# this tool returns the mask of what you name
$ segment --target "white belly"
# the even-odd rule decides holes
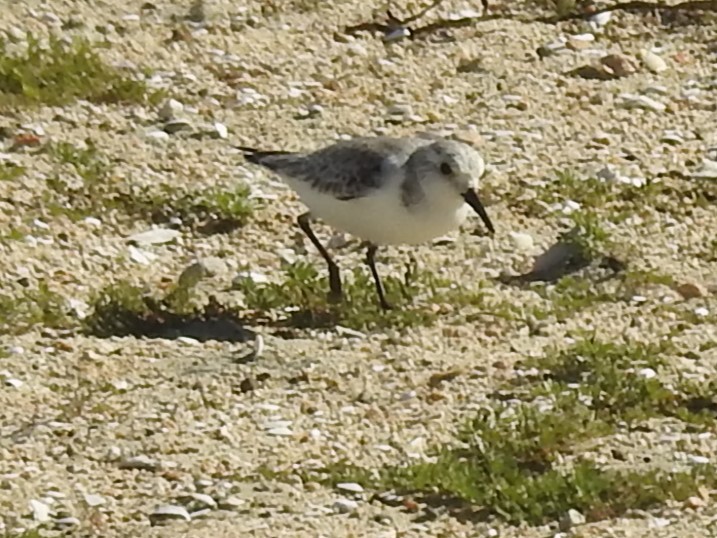
[[[423,243],[445,234],[455,229],[465,220],[469,207],[458,197],[447,207],[438,207],[425,204],[408,209],[401,204],[398,186],[365,197],[344,201],[337,200],[329,195],[317,192],[297,185],[297,191],[302,201],[309,209],[312,215],[334,228],[375,244],[412,244]]]

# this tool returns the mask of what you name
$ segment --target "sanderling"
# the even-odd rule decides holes
[[[266,167],[284,179],[297,193],[309,211],[298,216],[297,223],[328,264],[331,301],[341,301],[342,294],[339,268],[314,234],[309,223],[316,217],[334,228],[355,236],[368,243],[366,261],[371,271],[382,308],[390,309],[375,263],[378,245],[422,243],[445,234],[459,226],[466,219],[469,207],[476,211],[490,232],[494,234],[494,227],[476,192],[479,180],[485,169],[484,162],[478,151],[463,143],[436,137],[418,136],[403,138],[376,137],[347,140],[306,154],[281,151],[261,151],[251,148],[239,147],[248,161]]]

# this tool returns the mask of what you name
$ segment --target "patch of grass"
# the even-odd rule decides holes
[[[20,106],[39,105],[61,106],[79,99],[100,103],[134,103],[155,102],[162,96],[149,90],[145,82],[125,75],[122,71],[106,64],[98,53],[98,46],[84,39],[76,39],[69,43],[57,36],[50,36],[45,47],[36,36],[28,35],[26,48],[18,53],[12,53],[10,43],[0,38],[0,109]]]
[[[142,216],[155,223],[165,223],[173,219],[179,219],[182,224],[203,234],[229,233],[245,225],[254,211],[254,204],[250,198],[250,189],[246,186],[240,185],[231,190],[215,188],[179,194],[166,189],[159,193],[147,193],[127,202],[127,211]]]
[[[22,177],[25,173],[25,167],[17,165],[11,162],[4,161],[0,161],[0,182],[7,181],[14,181]]]
[[[86,333],[103,338],[115,336],[129,336],[173,339],[182,336],[191,337],[202,341],[209,340],[243,341],[248,338],[248,332],[243,329],[240,317],[235,309],[224,307],[212,297],[203,305],[199,305],[194,293],[194,288],[201,278],[200,274],[197,278],[180,278],[177,284],[162,294],[152,293],[148,290],[123,281],[107,287],[96,293],[91,302],[92,312],[82,321],[83,328]]]
[[[113,176],[114,164],[88,139],[83,148],[66,142],[59,142],[47,146],[45,150],[60,166],[70,168],[74,174],[69,175],[60,170],[47,180],[48,189],[41,198],[44,209],[52,215],[63,215],[75,220],[114,211],[118,216],[138,217],[159,224],[164,224],[173,219],[179,219],[184,226],[204,234],[228,233],[244,225],[252,214],[254,206],[250,198],[250,188],[241,185],[232,190],[216,188],[180,193],[164,188],[158,192],[126,186],[123,178]]]
[[[70,322],[67,313],[65,301],[60,295],[49,289],[47,283],[41,281],[36,289],[20,289],[13,295],[6,295],[4,291],[0,293],[0,334],[7,334],[14,335],[26,332],[34,326],[41,325],[46,327],[59,328],[68,326]]]
[[[541,373],[518,382],[519,394],[500,392],[500,399],[491,402],[464,426],[455,444],[438,448],[430,459],[416,464],[373,470],[364,469],[340,462],[317,471],[310,476],[332,484],[348,480],[382,489],[394,489],[401,493],[417,494],[428,503],[469,505],[478,510],[473,516],[482,518],[497,516],[512,524],[544,524],[558,519],[570,509],[577,509],[590,520],[618,517],[630,509],[647,509],[672,499],[680,501],[695,493],[700,486],[713,487],[717,484],[717,469],[711,465],[698,466],[689,472],[668,472],[658,468],[636,469],[627,472],[599,466],[584,456],[588,442],[653,417],[671,417],[702,424],[709,419],[713,422],[717,404],[710,393],[711,387],[682,385],[683,393],[660,380],[656,371],[667,364],[666,355],[675,351],[667,341],[657,344],[618,344],[586,339],[563,351],[551,351],[544,358],[527,361],[525,366],[538,368]]]
[[[703,185],[683,179],[669,178],[647,178],[643,186],[590,176],[582,177],[573,171],[567,170],[556,173],[539,186],[520,184],[513,185],[511,191],[501,195],[503,199],[512,199],[511,207],[529,216],[544,218],[569,201],[577,202],[583,210],[593,211],[598,210],[609,216],[610,221],[619,222],[636,215],[645,215],[647,210],[651,208],[660,212],[681,215],[689,214],[694,207],[709,207],[717,198],[717,192],[714,186]],[[525,198],[525,188],[537,191],[534,198]]]
[[[112,176],[113,166],[109,159],[96,148],[92,141],[88,139],[85,147],[78,147],[66,142],[58,142],[47,146],[45,150],[58,164],[71,168],[75,177],[68,176],[61,171],[57,172],[47,180],[48,189],[44,194],[42,202],[44,209],[54,216],[64,215],[76,220],[87,216],[101,214],[118,206],[116,186],[117,180]]]
[[[419,271],[414,263],[407,264],[403,278],[388,276],[382,277],[388,300],[398,307],[385,313],[379,306],[373,280],[367,268],[357,267],[348,275],[344,275],[343,283],[344,301],[339,304],[330,304],[327,299],[329,286],[327,277],[321,276],[314,265],[302,262],[285,266],[284,280],[277,283],[256,283],[248,277],[236,282],[236,288],[243,293],[248,308],[258,317],[267,317],[270,313],[279,311],[288,316],[287,324],[296,327],[324,327],[338,324],[357,329],[392,327],[400,328],[429,325],[436,321],[445,309],[441,305],[451,305],[447,308],[482,304],[482,294],[463,289],[426,271]],[[412,300],[419,304],[415,307],[408,307],[401,304]]]

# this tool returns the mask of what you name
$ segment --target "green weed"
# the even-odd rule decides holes
[[[0,334],[20,334],[26,332],[34,326],[41,325],[46,327],[61,328],[70,325],[65,300],[57,293],[49,289],[47,283],[41,281],[36,289],[18,289],[14,295],[7,295],[0,291]]]
[[[392,276],[382,277],[388,298],[396,304],[414,301],[418,306],[404,306],[385,313],[378,305],[374,283],[366,268],[356,267],[344,281],[344,301],[339,304],[332,304],[327,301],[328,277],[320,276],[314,265],[302,262],[298,262],[286,266],[283,280],[278,283],[256,283],[248,277],[236,283],[236,288],[244,294],[246,306],[261,318],[280,311],[288,317],[288,324],[295,327],[322,327],[339,324],[358,329],[389,327],[400,328],[429,325],[436,321],[441,314],[441,306],[430,308],[429,305],[449,305],[453,307],[482,304],[481,293],[462,289],[426,271],[418,271],[415,264],[408,264],[402,278]]]
[[[541,373],[517,382],[518,393],[501,391],[499,399],[491,402],[464,426],[453,446],[440,446],[429,461],[375,470],[364,469],[341,462],[312,473],[311,478],[333,483],[349,480],[380,489],[396,489],[399,493],[418,494],[426,503],[453,504],[457,502],[477,508],[476,517],[499,517],[512,524],[544,524],[558,519],[570,509],[577,509],[590,520],[618,517],[630,509],[646,509],[673,499],[681,501],[694,494],[700,486],[713,487],[717,484],[717,473],[712,465],[699,466],[688,472],[668,472],[654,468],[623,471],[598,466],[582,455],[587,443],[653,417],[674,417],[702,424],[713,419],[717,405],[710,392],[712,387],[682,385],[676,390],[645,369],[653,369],[655,374],[667,364],[666,355],[676,352],[670,344],[615,344],[586,339],[563,351],[551,351],[544,358],[527,360],[524,366],[538,368]]]
[[[120,70],[105,64],[98,52],[98,46],[79,38],[69,43],[57,36],[50,36],[47,45],[43,46],[39,39],[30,35],[25,49],[19,53],[11,53],[9,44],[0,38],[0,109],[19,106],[40,105],[61,106],[79,99],[100,103],[112,103],[129,102],[134,103],[155,102],[162,96],[149,90],[144,81],[127,76]]]

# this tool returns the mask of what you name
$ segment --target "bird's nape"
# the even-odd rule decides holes
[[[486,226],[491,235],[495,233],[495,229],[485,209],[474,188],[469,188],[463,195],[464,200],[480,217]]]

